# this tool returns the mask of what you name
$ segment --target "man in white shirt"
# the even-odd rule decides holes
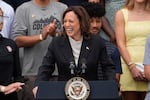
[[[0,1],[0,8],[3,10],[4,14],[4,23],[3,28],[1,33],[3,37],[10,38],[10,33],[11,35],[12,28],[14,17],[14,10],[10,5],[5,2],[1,0]]]

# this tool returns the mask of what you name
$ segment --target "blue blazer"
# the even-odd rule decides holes
[[[108,57],[105,45],[105,41],[98,36],[92,36],[88,39],[83,39],[82,46],[81,44],[81,49],[79,57],[78,64],[75,68],[75,74],[73,75],[71,75],[70,67],[70,63],[73,59],[73,62],[75,62],[74,59],[71,46],[69,40],[67,36],[57,36],[59,37],[54,37],[48,48],[48,50],[43,60],[42,64],[39,69],[37,80],[37,82],[40,81],[48,81],[51,75],[55,69],[55,64],[57,64],[59,76],[58,75],[58,80],[67,80],[72,77],[75,76],[79,76],[83,77],[88,80],[98,80],[98,68],[100,63],[101,65],[101,71],[102,70],[104,75],[108,80],[113,79],[115,79],[115,69],[114,65],[111,60],[110,57]],[[80,75],[82,74],[80,73],[82,69],[81,66],[82,59],[85,59],[85,62],[87,67],[84,75]]]

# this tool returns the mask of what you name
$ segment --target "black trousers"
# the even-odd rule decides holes
[[[0,92],[0,100],[18,100],[18,97],[16,92],[6,95],[5,94]]]

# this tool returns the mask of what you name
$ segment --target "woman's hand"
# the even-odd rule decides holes
[[[57,25],[56,20],[57,19],[54,19],[53,22],[45,26],[42,31],[42,39],[45,40],[46,39],[48,35],[53,36],[57,35],[56,34]]]
[[[36,98],[36,94],[37,94],[38,87],[36,85],[35,89],[34,87],[32,91],[33,93],[35,98]]]
[[[23,85],[24,85],[24,83],[18,82],[14,83],[9,84],[11,85],[5,86],[0,86],[3,87],[3,91],[2,92],[7,95],[8,94],[12,93],[13,92],[21,90]]]
[[[134,80],[139,81],[147,81],[143,72],[136,68],[136,64],[133,68],[132,66],[132,69],[130,69],[132,75],[134,79]]]

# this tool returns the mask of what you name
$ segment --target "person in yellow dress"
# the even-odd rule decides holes
[[[146,79],[144,73],[135,66],[137,66],[136,63],[142,63],[143,61],[145,46],[146,39],[147,37],[150,33],[150,1],[148,0],[126,0],[126,3],[124,8],[118,11],[117,12],[115,18],[115,26],[116,38],[117,44],[121,54],[122,58],[122,65],[123,73],[121,76],[120,83],[121,87],[122,95],[123,100],[144,100],[146,92],[148,89]]]

